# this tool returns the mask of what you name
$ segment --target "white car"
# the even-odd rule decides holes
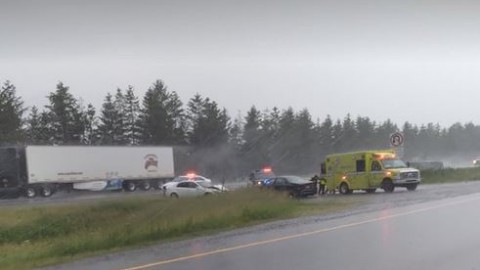
[[[166,183],[161,187],[168,187],[174,185],[179,182],[184,181],[203,182],[210,184],[211,184],[212,181],[209,179],[205,177],[199,175],[193,174],[186,174],[188,175],[179,176],[175,177],[172,181]]]
[[[205,182],[199,182],[187,180],[186,181],[174,182],[172,184],[163,186],[164,195],[171,197],[177,198],[182,197],[191,197],[209,195],[221,192],[219,189],[213,187],[212,185]]]

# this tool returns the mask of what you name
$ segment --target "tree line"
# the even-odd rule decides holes
[[[456,123],[447,128],[433,123],[418,125],[405,122],[401,127],[389,120],[377,122],[368,117],[347,115],[342,119],[333,119],[328,115],[323,119],[313,120],[307,108],[296,112],[292,108],[280,109],[276,107],[259,109],[252,105],[246,114],[231,118],[226,109],[207,97],[197,94],[191,97],[185,105],[177,93],[169,90],[162,80],[157,80],[147,90],[142,98],[137,96],[132,85],[105,95],[99,112],[92,104],[85,104],[71,93],[69,87],[60,82],[56,86],[55,90],[47,95],[48,104],[42,108],[26,106],[11,82],[7,81],[2,84],[0,95],[0,144],[5,145],[164,145],[174,146],[177,174],[191,169],[213,177],[235,177],[247,175],[251,170],[265,166],[271,166],[279,173],[305,174],[319,171],[319,165],[327,154],[357,150],[389,148],[389,135],[400,130],[405,137],[404,159],[411,160],[417,159],[426,160],[458,155],[472,156],[480,153],[480,126],[470,123]]]

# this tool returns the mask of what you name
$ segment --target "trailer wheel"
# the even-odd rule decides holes
[[[143,181],[140,186],[141,189],[145,191],[150,190],[152,186],[150,182],[151,181],[145,180],[147,181]]]
[[[34,187],[32,186],[30,186],[26,188],[25,192],[25,196],[28,198],[32,198],[36,197],[37,193],[37,189]]]
[[[349,189],[349,188],[347,183],[343,182],[343,184],[342,182],[339,188],[339,192],[342,194],[349,194],[353,192]]]
[[[42,185],[41,191],[41,195],[44,197],[49,197],[53,194],[53,190],[51,186],[47,185],[43,186]]]
[[[131,192],[135,191],[137,187],[135,183],[136,182],[129,181],[127,182],[126,182],[124,187],[125,191]]]

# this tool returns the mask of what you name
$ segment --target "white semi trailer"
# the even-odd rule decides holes
[[[40,194],[45,197],[51,196],[56,190],[63,189],[70,190],[74,189],[81,190],[106,190],[123,189],[131,192],[139,188],[145,190],[152,188],[161,188],[162,184],[174,177],[174,160],[172,147],[148,146],[25,146],[21,147],[6,147],[0,148],[0,192],[22,194],[31,198]]]

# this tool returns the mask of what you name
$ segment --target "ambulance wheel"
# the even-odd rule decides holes
[[[388,179],[386,179],[383,181],[382,188],[383,188],[385,192],[390,193],[392,193],[394,190],[395,186],[393,184],[392,180]]]
[[[417,184],[408,184],[406,187],[408,191],[412,191],[416,190],[417,186]]]
[[[342,182],[339,188],[339,192],[342,194],[350,194],[351,192],[351,190],[349,188],[347,183],[343,182],[343,184]]]

